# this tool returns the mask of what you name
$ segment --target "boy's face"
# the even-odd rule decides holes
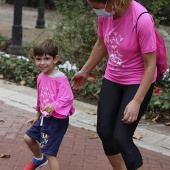
[[[40,71],[46,73],[44,74],[49,75],[53,73],[55,69],[55,65],[58,61],[59,57],[58,55],[54,56],[56,57],[54,58],[51,56],[47,54],[46,55],[40,56],[34,56],[34,60],[36,65]]]

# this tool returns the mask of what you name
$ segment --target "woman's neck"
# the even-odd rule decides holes
[[[122,9],[118,10],[115,9],[114,19],[118,19],[119,18],[125,14],[129,7],[129,6],[126,7]]]

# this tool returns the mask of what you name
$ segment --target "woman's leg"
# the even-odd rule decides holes
[[[102,141],[103,146],[105,153],[107,156],[114,170],[126,170],[126,168],[123,160],[117,145],[113,139],[113,131],[115,124],[115,122],[121,101],[122,97],[122,92],[118,84],[112,83],[112,82],[105,79],[104,78],[103,82],[99,98],[98,106],[97,123],[97,131],[99,136]]]
[[[127,170],[127,169],[125,165],[124,161],[121,154],[115,154],[117,155],[107,156],[109,161],[113,168],[113,170]]]
[[[116,122],[114,130],[114,140],[117,144],[120,151],[125,162],[126,166],[128,170],[137,170],[139,167],[139,170],[142,170],[143,167],[142,166],[143,164],[142,157],[138,149],[134,143],[132,138],[133,138],[134,131],[135,131],[139,121],[140,121],[140,119],[147,107],[153,92],[153,83],[152,85],[147,93],[143,102],[141,105],[138,117],[138,119],[134,122],[130,124],[124,124],[122,121],[122,119],[125,108],[130,101],[132,100],[138,89],[139,85],[134,85],[124,86],[123,89],[123,96]]]
[[[102,141],[105,153],[108,157],[111,164],[114,169],[122,170],[126,170],[124,163],[121,159],[120,153],[122,154],[128,170],[138,170],[136,169],[143,170],[142,163],[143,165],[141,154],[136,146],[133,142],[132,137],[138,123],[148,104],[150,100],[153,90],[153,84],[146,96],[144,101],[141,106],[140,113],[137,121],[129,125],[123,123],[122,121],[124,110],[127,105],[133,98],[139,86],[140,85],[128,86],[124,86],[116,84],[104,79],[102,86],[100,95],[99,99],[98,112],[98,116],[97,131]],[[121,163],[117,163],[119,162],[115,159],[119,159]]]
[[[142,165],[141,167],[136,170],[144,170]]]

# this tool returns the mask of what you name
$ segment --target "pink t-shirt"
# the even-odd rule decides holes
[[[60,118],[62,119],[67,117],[68,114],[73,114],[75,110],[73,106],[73,102],[74,98],[69,82],[66,76],[61,74],[63,72],[60,72],[60,76],[53,78],[55,77],[50,77],[42,73],[38,76],[37,83],[37,104],[36,109],[37,111],[41,111],[47,104],[52,103],[53,106],[55,110],[51,115],[46,112],[42,112],[42,115],[45,117],[54,116],[52,117]]]
[[[147,53],[152,52],[156,50],[156,41],[154,24],[153,19],[150,14],[146,13],[142,15],[138,21],[137,26],[137,31],[136,28],[136,24],[138,16],[143,12],[148,11],[144,7],[135,1],[132,1],[129,8],[123,16],[119,18],[114,20],[113,17],[106,18],[99,16],[98,19],[98,29],[97,33],[99,37],[104,37],[104,42],[108,51],[108,61],[104,77],[109,80],[117,83],[124,84],[140,84],[144,71],[144,64],[142,56],[142,53]],[[153,83],[156,79],[156,72],[153,81]]]

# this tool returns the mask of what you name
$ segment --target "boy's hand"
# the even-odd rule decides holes
[[[41,112],[37,111],[37,112],[34,118],[31,119],[27,121],[28,124],[32,126],[36,121],[40,118]]]
[[[37,117],[35,117],[27,121],[28,124],[32,126],[39,118]]]
[[[54,112],[54,108],[52,104],[49,104],[45,106],[42,110],[42,111],[46,111],[47,113],[52,114]]]

